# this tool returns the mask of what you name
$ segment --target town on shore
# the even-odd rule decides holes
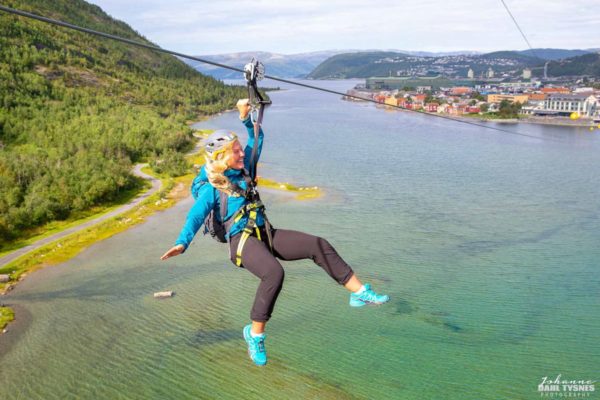
[[[343,99],[357,101],[364,99],[374,100],[384,105],[399,107],[407,110],[456,116],[495,120],[505,120],[577,126],[589,126],[592,131],[600,122],[600,86],[593,82],[579,80],[571,82],[553,82],[531,79],[531,72],[525,68],[523,72],[523,79],[510,81],[500,78],[494,78],[494,72],[490,68],[485,79],[474,79],[471,69],[466,79],[451,79],[440,76],[430,77],[377,77],[367,78],[365,82],[348,91]]]

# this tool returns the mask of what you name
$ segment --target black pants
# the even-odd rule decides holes
[[[303,259],[311,259],[322,268],[335,280],[341,285],[346,284],[353,274],[351,267],[342,259],[336,251],[325,239],[297,231],[278,229],[272,229],[273,247],[273,255],[269,249],[265,232],[263,227],[260,234],[263,242],[253,235],[247,239],[242,252],[242,266],[261,280],[257,290],[250,316],[253,321],[265,322],[270,319],[275,303],[283,285],[284,271],[277,258],[287,261]],[[237,234],[231,238],[230,245],[231,260],[235,265],[235,257],[241,234]]]

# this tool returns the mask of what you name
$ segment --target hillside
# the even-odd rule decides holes
[[[590,53],[590,50],[572,50],[562,49],[542,48],[532,49],[520,51],[519,53],[527,55],[533,57],[537,57],[541,58],[545,60],[556,60],[579,56]]]
[[[186,168],[181,155],[177,153],[190,147],[192,140],[186,121],[232,107],[236,99],[245,95],[244,89],[227,87],[212,78],[203,76],[174,57],[131,46],[0,12],[0,242],[12,239],[25,230],[52,220],[66,218],[72,213],[112,200],[137,184],[130,173],[132,164],[140,160],[165,159],[164,169],[173,174],[182,174]],[[140,41],[148,42],[124,23],[111,18],[98,7],[79,0],[4,0],[4,5]]]
[[[307,77],[311,79],[334,79],[357,78],[364,78],[372,76],[388,76],[390,64],[395,64],[394,60],[404,60],[412,57],[402,53],[390,52],[360,52],[358,53],[346,53],[337,55],[329,58],[316,67]]]
[[[479,55],[475,60],[489,60],[493,62],[500,60],[510,60],[520,65],[529,66],[539,65],[542,61],[541,59],[534,56],[514,51],[496,51]]]
[[[546,60],[530,56],[528,52],[504,51],[498,51],[493,53],[437,56],[421,56],[390,52],[350,53],[337,55],[326,60],[319,65],[307,76],[312,79],[323,79],[364,78],[378,76],[429,76],[442,75],[448,77],[467,77],[468,70],[472,69],[476,78],[485,76],[490,67],[494,72],[495,77],[516,77],[521,75],[524,68],[535,68],[534,74],[538,75]],[[592,61],[594,54],[585,54],[579,56],[560,61],[561,65],[570,64],[569,71],[575,71],[574,65],[580,68],[581,74],[595,75],[593,66],[586,67],[583,65]],[[540,49],[548,51],[541,53],[545,56],[556,56],[560,54],[577,54],[577,51],[554,49]],[[554,76],[563,76],[562,70],[556,67]],[[578,59],[574,64],[568,61],[573,59]],[[558,65],[555,61],[551,65]],[[574,75],[572,72],[566,75]]]
[[[600,54],[596,53],[592,53],[590,54],[586,54],[579,56],[561,60],[550,62],[548,65],[548,76],[563,76],[586,75],[600,77]]]

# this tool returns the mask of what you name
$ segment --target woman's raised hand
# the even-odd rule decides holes
[[[175,246],[170,249],[164,254],[161,256],[161,260],[165,260],[171,257],[176,256],[182,253],[185,249],[183,245],[180,244]]]
[[[237,109],[238,108],[241,120],[245,120],[247,118],[248,114],[250,111],[251,107],[249,103],[249,99],[239,99],[236,105]]]

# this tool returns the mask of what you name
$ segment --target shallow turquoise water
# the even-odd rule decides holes
[[[542,377],[600,381],[600,279],[598,274],[600,255],[600,132],[531,125],[503,125],[509,129],[546,139],[509,135],[418,115],[386,111],[372,105],[344,102],[331,95],[295,88],[270,94],[275,104],[268,110],[264,128],[267,136],[260,174],[285,181],[326,188],[326,197],[313,202],[298,202],[266,192],[263,197],[275,226],[307,231],[327,237],[361,277],[392,297],[392,303],[378,308],[350,309],[346,292],[310,262],[285,263],[286,282],[268,329],[269,366],[255,369],[247,358],[240,330],[247,322],[257,280],[228,262],[226,247],[199,236],[186,254],[166,263],[157,260],[175,239],[191,203],[187,200],[126,232],[95,245],[67,263],[32,274],[2,302],[17,305],[19,321],[0,341],[0,399],[286,398],[525,399],[541,397],[536,388]],[[236,115],[227,113],[201,125],[207,128],[223,127],[242,131]],[[152,292],[174,289],[176,297],[162,301],[153,300]],[[342,90],[353,84],[346,82],[313,82]]]

